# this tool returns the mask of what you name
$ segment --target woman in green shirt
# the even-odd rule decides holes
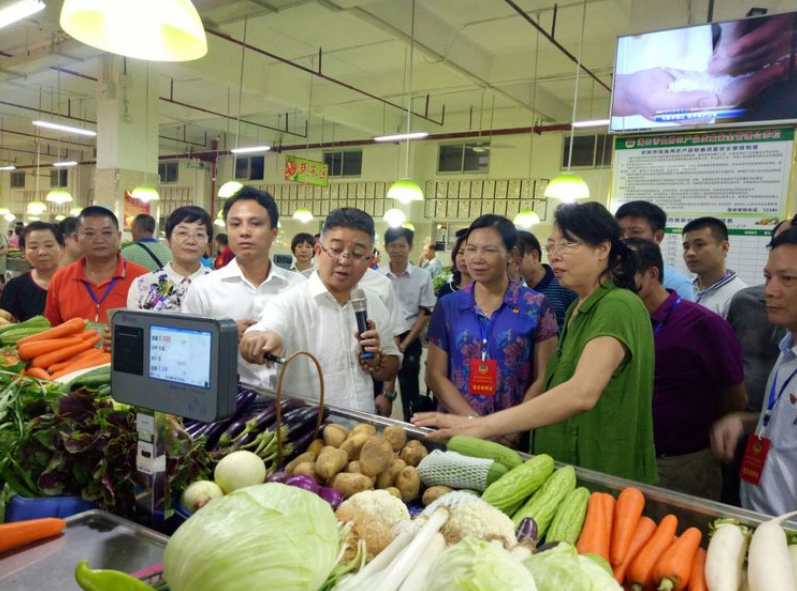
[[[416,426],[439,428],[431,437],[446,438],[459,434],[488,438],[531,429],[531,454],[547,453],[559,461],[642,482],[656,483],[656,470],[652,418],[654,354],[653,333],[647,309],[635,293],[636,258],[620,239],[620,228],[613,216],[599,203],[561,205],[554,214],[554,226],[546,248],[552,268],[561,285],[576,292],[579,297],[568,310],[557,350],[548,364],[542,394],[514,408],[482,417],[468,417],[436,413],[418,413],[412,419]]]

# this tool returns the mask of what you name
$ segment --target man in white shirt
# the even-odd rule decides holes
[[[366,213],[354,208],[341,208],[330,213],[325,222],[320,239],[315,246],[317,269],[306,283],[292,288],[270,302],[260,316],[258,322],[247,330],[240,344],[240,352],[249,363],[270,364],[265,354],[286,356],[297,351],[308,351],[318,359],[324,375],[325,402],[335,406],[350,408],[372,413],[376,410],[372,379],[393,380],[399,367],[401,355],[393,339],[389,312],[372,290],[365,290],[369,329],[359,335],[351,296],[366,271],[374,246],[374,226],[372,218]],[[304,358],[297,358],[286,371],[284,387],[287,392],[310,397],[319,391],[316,372]],[[362,352],[372,354],[367,359]]]
[[[715,424],[712,440],[714,448],[721,457],[731,460],[739,438],[745,433],[751,434],[747,445],[748,453],[746,457],[752,457],[752,462],[742,462],[741,477],[741,499],[743,507],[774,516],[797,510],[797,406],[797,258],[797,228],[792,228],[773,239],[768,261],[764,271],[766,282],[764,290],[768,319],[771,324],[784,327],[789,331],[780,344],[780,355],[770,375],[764,395],[761,413],[742,412],[728,415]]]
[[[695,301],[727,319],[729,306],[734,294],[747,286],[736,274],[736,272],[726,269],[726,261],[729,248],[729,237],[727,227],[723,221],[712,217],[701,217],[688,222],[683,230],[683,256],[689,271],[698,275],[694,281]]]
[[[442,272],[442,266],[440,261],[436,256],[436,245],[431,242],[425,244],[419,262],[419,267],[427,271],[433,279]]]
[[[280,293],[293,286],[308,281],[301,274],[290,272],[271,263],[270,248],[278,233],[278,209],[272,196],[266,192],[249,187],[245,187],[225,202],[223,213],[226,223],[229,245],[235,257],[228,265],[195,281],[189,289],[183,301],[181,311],[186,314],[205,316],[229,317],[236,321],[240,340],[246,330],[256,322],[268,302]],[[275,369],[248,363],[239,354],[238,367],[239,379],[243,382],[254,385],[275,385],[276,373]]]

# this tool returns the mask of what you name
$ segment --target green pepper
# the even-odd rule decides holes
[[[115,570],[93,570],[88,567],[88,561],[84,560],[78,564],[75,570],[75,579],[79,586],[85,591],[153,591],[153,588],[142,581],[124,572]]]

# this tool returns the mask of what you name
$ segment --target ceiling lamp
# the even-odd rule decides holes
[[[392,227],[396,228],[401,226],[406,220],[406,215],[399,209],[393,208],[385,211],[383,218],[388,224]]]
[[[394,142],[404,140],[422,139],[430,135],[428,132],[406,132],[408,133],[403,133],[387,135],[377,136],[372,139],[376,142]]]
[[[47,211],[47,205],[42,201],[38,200],[34,200],[29,202],[26,208],[27,214],[34,215],[41,215]]]
[[[21,0],[7,6],[0,10],[0,28],[2,28],[19,21],[44,9],[47,6],[42,2],[38,0]]]
[[[5,207],[0,207],[0,216],[5,216],[9,214],[10,213],[10,209]]]
[[[49,202],[59,205],[71,202],[74,200],[71,194],[67,189],[63,188],[56,188],[49,191],[45,199]]]
[[[6,221],[10,223],[11,222],[13,222],[16,218],[16,216],[12,213],[9,212],[3,216]]]
[[[41,221],[41,217],[32,215],[28,217],[28,221],[30,222]]]
[[[234,195],[243,188],[243,184],[237,181],[226,181],[220,188],[217,194],[218,198],[228,198]]]
[[[69,215],[72,216],[78,216],[82,212],[82,208],[80,207],[76,207],[69,210]]]
[[[387,193],[387,197],[399,200],[401,202],[406,204],[415,201],[423,201],[423,192],[419,185],[409,178],[404,178],[394,183],[389,189]]]
[[[127,0],[65,0],[60,16],[60,25],[69,35],[86,44],[111,53],[144,60],[174,62],[196,60],[207,54],[207,42],[203,25],[196,9],[189,0],[138,0],[134,2]]]
[[[35,120],[31,122],[35,126],[53,130],[62,131],[67,133],[81,135],[91,137],[95,137],[97,133],[91,130],[61,124],[44,120]]]
[[[515,226],[525,230],[527,230],[540,223],[540,218],[533,210],[521,210],[514,218],[513,222]]]
[[[62,161],[54,162],[53,161],[52,166],[57,167],[68,167],[77,166],[79,162],[72,160],[68,160],[66,161]]]
[[[226,226],[225,220],[223,217],[223,211],[219,210],[214,220],[214,225],[215,225],[222,228]]]
[[[403,222],[401,225],[402,228],[405,228],[410,230],[414,232],[415,230],[415,226],[410,222]]]
[[[241,154],[256,153],[270,151],[272,147],[265,145],[258,146],[254,146],[234,148],[230,150],[233,154]]]
[[[67,218],[66,217],[66,216],[62,214],[58,214],[54,218],[56,222],[60,222]]]
[[[135,187],[131,193],[131,197],[145,203],[155,200],[159,200],[159,194],[157,190],[153,187],[149,185],[140,185]]]
[[[307,223],[311,222],[314,218],[312,213],[309,209],[301,208],[296,210],[293,214],[293,219],[298,221],[302,223]]]
[[[12,165],[8,165],[6,166],[0,166],[0,171],[12,171],[16,169],[16,167]]]

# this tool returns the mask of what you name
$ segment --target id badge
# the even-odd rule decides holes
[[[497,362],[494,360],[471,359],[470,364],[469,387],[469,394],[473,395],[488,396],[493,396],[496,394],[497,374]]]
[[[760,437],[752,433],[748,438],[739,474],[741,479],[754,485],[758,486],[762,475],[771,442],[769,439]]]

